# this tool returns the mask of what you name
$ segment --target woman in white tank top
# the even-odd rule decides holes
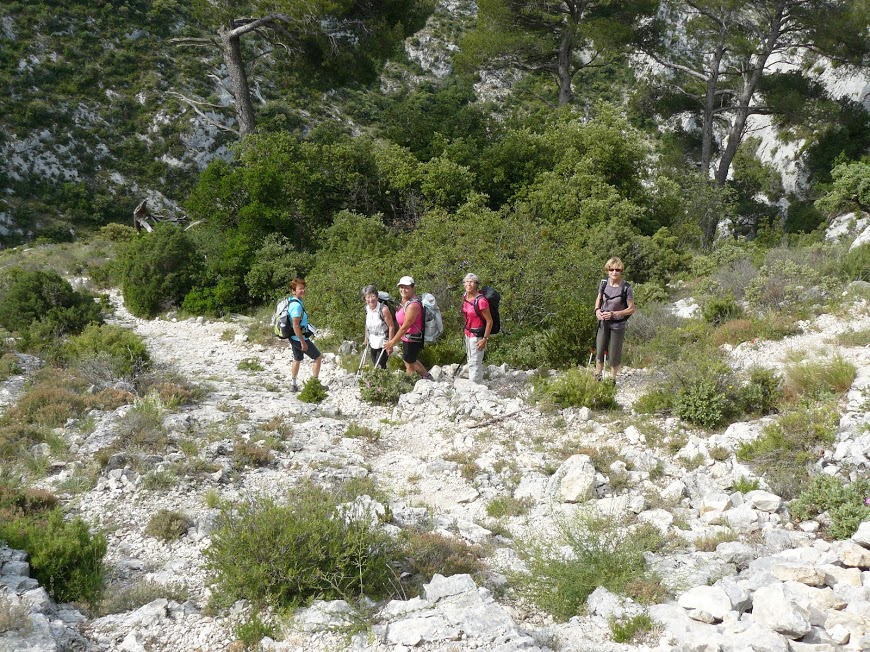
[[[386,352],[382,353],[385,342],[393,337],[395,333],[395,323],[389,307],[384,303],[379,301],[377,288],[373,284],[364,288],[363,293],[365,301],[365,345],[369,352],[373,364],[386,369],[388,356]]]

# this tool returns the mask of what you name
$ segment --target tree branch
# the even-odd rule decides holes
[[[220,123],[215,120],[206,114],[200,107],[204,107],[215,108],[225,110],[225,107],[187,97],[180,93],[173,91],[168,91],[167,94],[176,98],[188,105],[191,109],[207,123],[221,130],[229,132],[239,136],[240,134],[238,130],[229,126]]]

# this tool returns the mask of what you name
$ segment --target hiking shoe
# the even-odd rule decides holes
[[[602,380],[602,373],[596,373],[595,376],[595,380],[599,382],[603,381]]]
[[[291,383],[290,390],[291,392],[295,393],[299,391],[299,388],[297,383],[294,379]]]
[[[430,373],[425,374],[427,375],[421,376],[421,379],[425,380],[434,381],[434,379]]]

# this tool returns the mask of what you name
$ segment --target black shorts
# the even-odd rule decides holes
[[[299,361],[303,360],[304,356],[307,355],[311,360],[316,360],[320,357],[321,353],[313,342],[309,340],[306,340],[308,346],[306,351],[303,351],[300,342],[294,339],[290,339],[294,360]]]
[[[402,341],[402,358],[404,362],[411,364],[416,362],[420,353],[424,347],[424,341],[414,342],[410,342]]]

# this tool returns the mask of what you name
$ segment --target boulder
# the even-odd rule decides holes
[[[778,511],[782,504],[782,499],[774,493],[761,490],[753,490],[744,495],[744,500],[752,507],[760,511],[771,513]]]
[[[721,587],[713,586],[697,586],[683,593],[678,600],[678,604],[686,610],[691,618],[708,623],[721,622],[731,609],[731,601],[728,595]]]
[[[753,596],[753,621],[771,629],[789,638],[795,639],[800,638],[810,631],[811,625],[808,612],[803,608],[799,606],[783,584],[775,584],[758,588]]]
[[[595,485],[595,468],[587,455],[573,455],[565,461],[551,478],[548,484],[547,493],[553,500],[570,503],[584,502],[593,496]]]

